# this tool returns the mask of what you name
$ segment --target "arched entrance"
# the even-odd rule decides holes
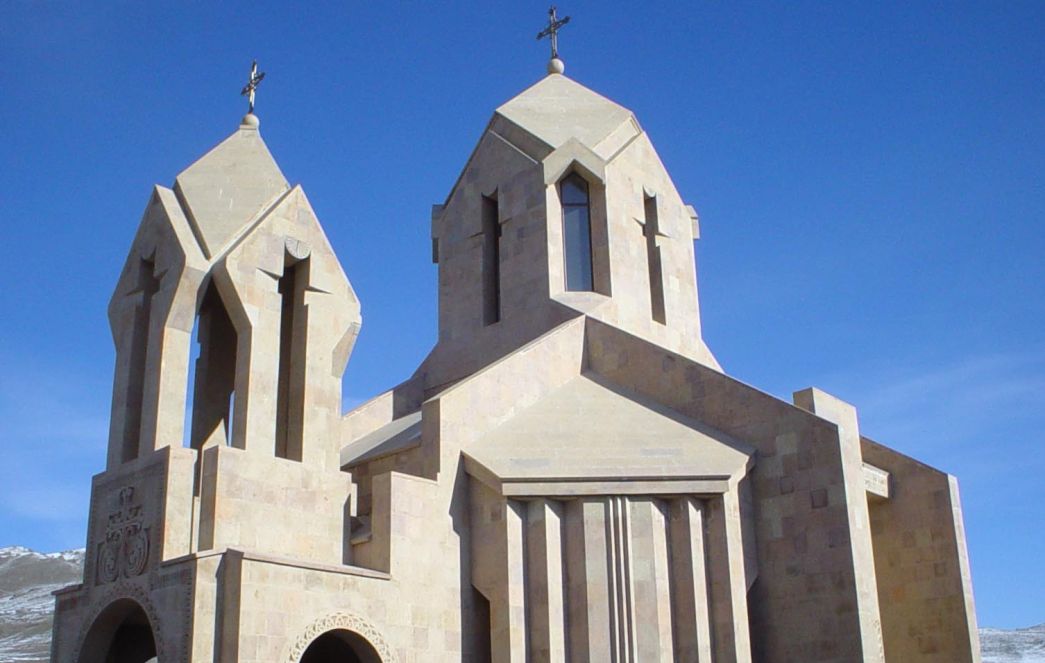
[[[77,663],[145,663],[156,658],[157,652],[152,626],[144,610],[135,600],[123,598],[115,601],[105,608],[94,621],[84,640]]]
[[[300,663],[382,663],[380,656],[376,650],[367,639],[357,633],[343,629],[336,629],[324,633],[311,642],[300,659]]]

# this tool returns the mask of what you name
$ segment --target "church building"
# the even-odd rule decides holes
[[[264,142],[252,111],[227,138],[150,197],[108,309],[117,354],[106,468],[93,478],[83,583],[57,591],[52,663],[418,663],[423,662],[972,663],[981,660],[957,480],[863,435],[854,406],[812,387],[783,402],[724,373],[702,336],[694,248],[700,224],[632,112],[568,77],[554,51],[546,76],[497,108],[447,197],[431,214],[432,260],[438,264],[438,341],[409,380],[343,414],[341,379],[361,326],[360,302],[301,186],[288,183]]]

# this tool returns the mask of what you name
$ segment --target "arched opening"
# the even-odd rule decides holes
[[[84,641],[77,663],[145,663],[156,660],[157,652],[152,627],[145,612],[138,603],[130,599],[119,599],[111,604],[102,611],[92,625]]]
[[[217,435],[221,443],[228,444],[232,439],[232,426],[235,397],[236,364],[238,345],[237,333],[216,285],[212,280],[208,285],[200,302],[194,333],[198,343],[198,353],[191,382],[191,414],[189,446],[198,450],[213,436]]]
[[[563,220],[563,245],[565,269],[565,286],[567,291],[594,291],[589,189],[587,182],[576,173],[572,173],[561,181],[559,185]]]
[[[374,647],[363,636],[351,631],[341,629],[326,632],[314,640],[307,648],[302,656],[300,663],[381,663],[380,656]]]
[[[563,271],[565,291],[597,293],[608,297],[612,296],[607,214],[606,189],[604,183],[596,176],[585,175],[585,170],[577,163],[556,185],[562,217],[561,222]]]

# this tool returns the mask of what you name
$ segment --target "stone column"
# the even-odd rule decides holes
[[[750,636],[748,626],[747,595],[739,502],[735,483],[731,483],[731,490],[708,501],[708,539],[711,592],[712,637],[714,646],[714,659],[716,663],[723,662],[750,663],[751,659]]]
[[[682,497],[672,501],[670,508],[670,538],[673,586],[673,602],[676,654],[679,660],[712,663],[712,653],[709,588],[707,579],[704,505],[693,497]]]
[[[527,597],[530,645],[530,661],[537,663],[566,662],[566,637],[565,624],[566,602],[562,529],[563,519],[561,504],[553,500],[540,499],[528,502],[526,542],[527,566]]]
[[[632,631],[632,646],[636,661],[669,661],[676,660],[673,652],[672,607],[668,535],[668,522],[660,502],[651,498],[628,498],[626,503],[630,512],[630,538],[631,592],[633,613],[629,625]]]
[[[503,573],[503,580],[498,588],[503,594],[491,602],[491,638],[493,663],[524,663],[527,659],[527,642],[525,586],[525,506],[509,499],[505,505],[504,535],[506,544]]]
[[[593,663],[612,660],[611,650],[610,605],[608,593],[609,570],[607,556],[606,504],[602,498],[570,500],[566,509],[566,536],[569,660],[573,663]]]

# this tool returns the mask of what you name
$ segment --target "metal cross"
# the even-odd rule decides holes
[[[561,19],[557,19],[557,10],[554,5],[549,8],[549,26],[537,34],[538,40],[550,35],[551,51],[551,58],[558,58],[557,41],[557,33],[562,27],[570,21],[570,17],[567,16]]]
[[[241,91],[241,96],[248,96],[249,102],[249,108],[248,113],[253,113],[255,102],[255,92],[258,86],[265,76],[264,72],[258,72],[257,60],[253,60],[250,78],[247,84]]]

